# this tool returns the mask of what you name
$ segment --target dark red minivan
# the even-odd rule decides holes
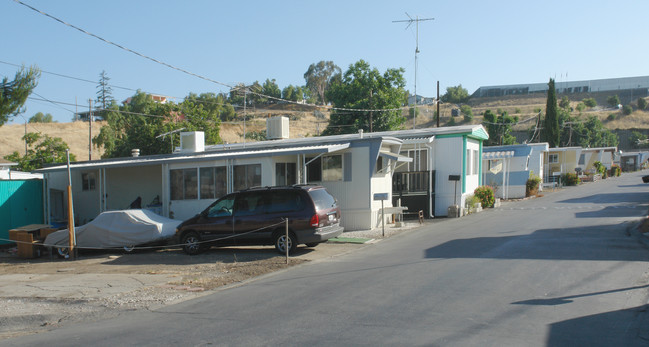
[[[337,201],[324,187],[315,185],[296,185],[294,186],[253,188],[229,194],[217,200],[202,212],[180,224],[176,231],[176,237],[187,254],[194,255],[212,246],[237,245],[274,245],[278,252],[285,253],[288,246],[289,252],[294,251],[299,243],[311,247],[343,233],[343,228],[340,224],[341,214]],[[286,236],[286,219],[288,219],[288,240]]]

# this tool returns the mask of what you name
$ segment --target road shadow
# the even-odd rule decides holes
[[[222,263],[239,263],[252,262],[271,259],[275,258],[280,259],[285,259],[284,255],[280,255],[273,247],[245,247],[214,247],[199,254],[191,256],[186,254],[181,249],[169,249],[146,252],[141,252],[126,254],[102,263],[105,265],[174,265],[192,265]],[[315,250],[307,247],[299,247],[290,257],[294,257],[307,254]]]
[[[592,315],[558,322],[550,324],[548,338],[546,342],[546,346],[648,346],[649,331],[646,326],[649,322],[647,311],[649,304],[636,307]]]
[[[601,225],[585,227],[554,229],[541,229],[527,235],[490,237],[482,237],[452,240],[425,250],[424,254],[425,258],[482,258],[505,259],[571,260],[604,260],[627,261],[649,261],[649,253],[637,240],[624,234],[619,225]]]
[[[571,303],[577,298],[593,296],[633,290],[647,288],[649,287],[649,285],[641,285],[643,286],[638,286],[623,288],[614,289],[603,291],[573,295],[553,298],[533,299],[514,302],[511,304],[522,305],[554,306]]]
[[[649,194],[646,192],[625,192],[623,193],[599,193],[577,198],[568,199],[557,201],[559,203],[589,204],[605,204],[626,203],[647,204],[649,200]]]
[[[613,216],[621,218],[627,218],[634,217],[639,218],[644,215],[646,215],[648,210],[649,204],[640,204],[636,205],[630,205],[626,206],[622,205],[611,206],[607,206],[601,209],[581,212],[576,212],[575,215],[576,218],[599,218],[607,216]]]

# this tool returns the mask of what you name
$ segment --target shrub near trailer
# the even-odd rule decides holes
[[[526,191],[525,195],[526,197],[535,196],[538,194],[538,189],[541,182],[541,178],[533,173],[534,172],[530,172],[530,176],[526,182]]]
[[[483,208],[493,207],[495,200],[494,191],[492,187],[488,186],[480,186],[475,189],[474,194],[477,197]]]

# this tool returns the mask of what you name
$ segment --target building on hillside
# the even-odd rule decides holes
[[[641,97],[649,96],[649,76],[640,76],[638,77],[615,78],[578,81],[555,81],[555,87],[557,94],[599,93],[607,92],[616,94],[621,98],[630,95],[631,99]],[[548,82],[542,83],[519,84],[511,85],[481,86],[472,94],[472,98],[493,97],[500,97],[514,95],[526,95],[539,93],[543,94],[547,92],[548,88]]]
[[[297,184],[322,184],[339,200],[343,214],[342,223],[347,231],[377,228],[381,223],[381,202],[373,199],[375,193],[388,193],[387,207],[399,202],[413,212],[422,211],[426,217],[445,216],[447,207],[461,201],[481,183],[482,142],[488,138],[486,130],[480,124],[453,127],[316,137],[206,146],[201,141],[200,132],[181,133],[181,150],[165,155],[150,155],[72,163],[71,168],[75,221],[79,225],[86,223],[103,211],[129,208],[134,201],[142,201],[142,207],[151,209],[164,216],[184,220],[198,213],[216,199],[230,192],[257,186],[274,186]],[[53,209],[57,206],[66,204],[67,166],[59,165],[36,170],[45,175],[45,209]],[[457,175],[460,181],[448,181],[449,175]]]
[[[484,184],[494,187],[495,191],[495,196],[503,199],[522,198],[526,196],[526,185],[527,181],[533,174],[543,179],[544,175],[544,162],[545,154],[549,148],[548,143],[532,143],[528,144],[497,146],[489,146],[483,148],[483,180]],[[542,191],[542,186],[538,188]]]

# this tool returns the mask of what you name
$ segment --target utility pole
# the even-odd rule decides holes
[[[372,133],[373,131],[373,115],[372,111],[373,107],[372,102],[372,95],[373,93],[371,89],[370,90],[370,107],[369,124],[369,132]]]
[[[90,99],[88,100],[89,104],[89,111],[88,115],[89,129],[89,161],[93,160],[92,159],[92,100]]]
[[[413,116],[413,129],[417,128],[416,127],[417,103],[418,103],[417,96],[417,85],[418,53],[420,52],[418,47],[418,36],[419,38],[418,31],[419,33],[418,26],[419,22],[422,21],[434,20],[434,18],[420,18],[417,16],[413,19],[406,11],[406,15],[410,18],[407,20],[403,20],[393,21],[393,23],[402,22],[407,22],[406,31],[414,21],[416,24],[416,38],[415,61],[415,73],[414,84],[415,100],[415,104]]]
[[[439,129],[440,126],[440,122],[439,124],[440,116],[440,107],[439,90],[440,90],[439,85],[439,81],[437,81],[437,99],[436,97],[437,105],[437,124],[436,124]]]

